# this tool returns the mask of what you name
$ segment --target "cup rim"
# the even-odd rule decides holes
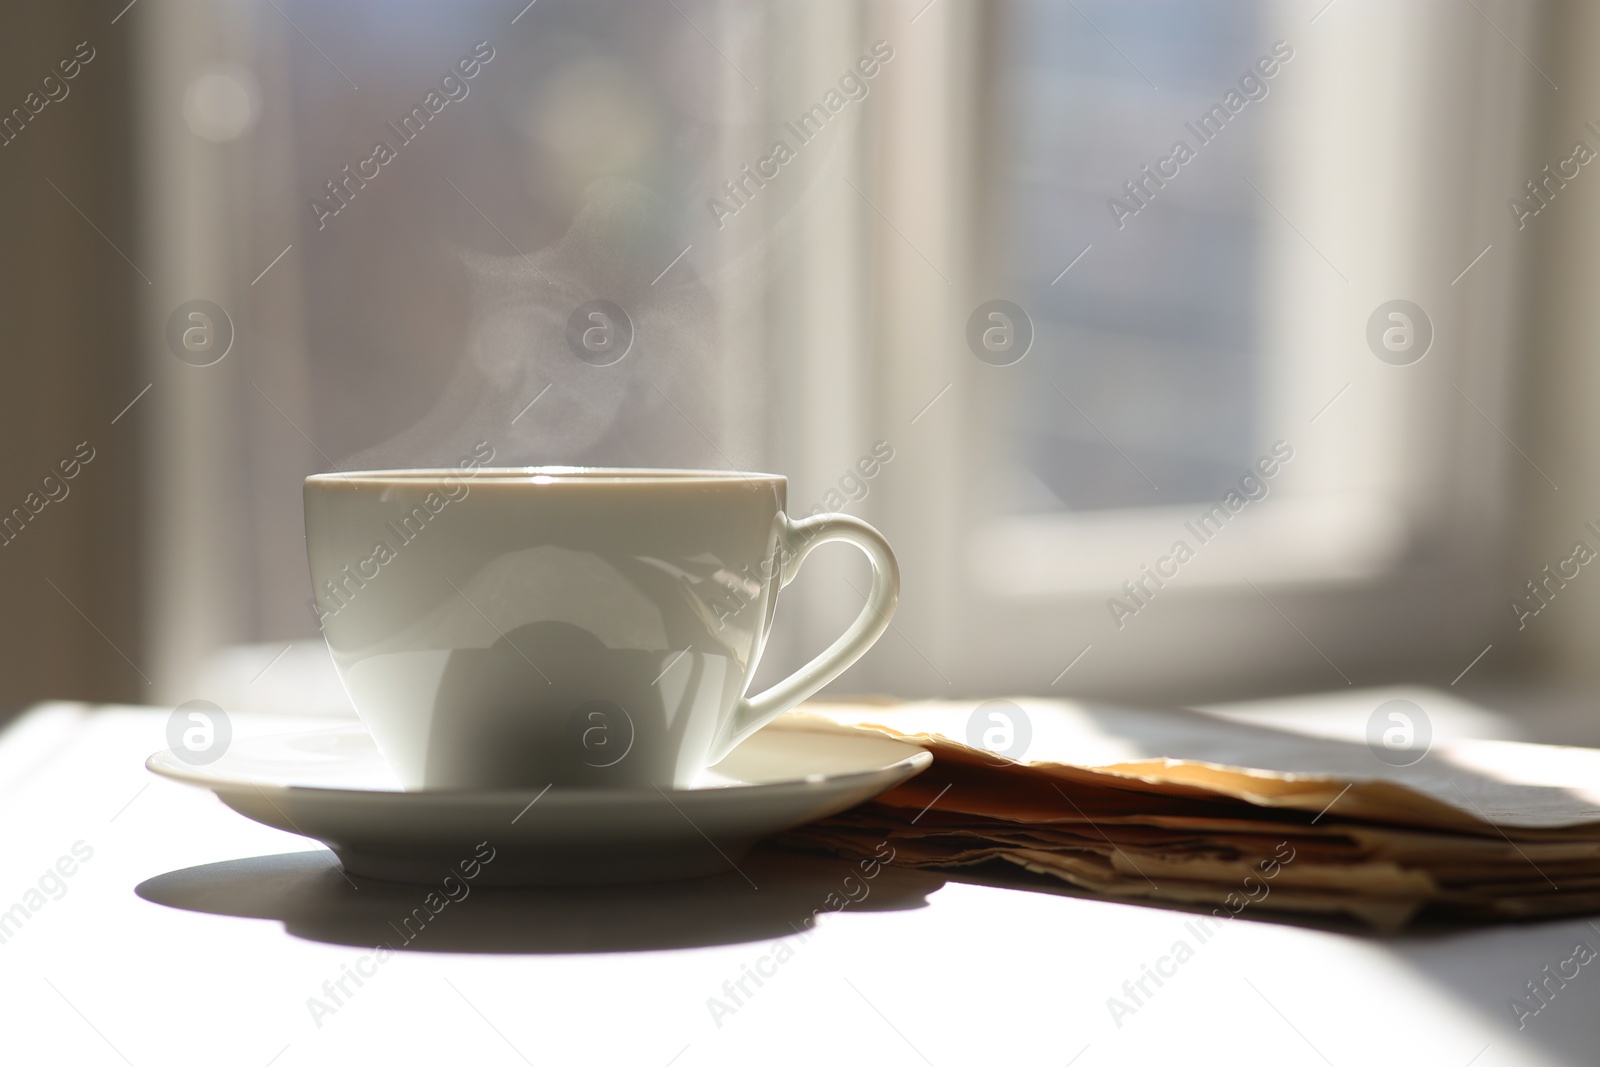
[[[336,484],[391,485],[396,483],[440,481],[446,479],[487,480],[500,483],[555,484],[655,484],[659,485],[753,483],[783,484],[787,481],[784,475],[747,471],[681,468],[601,467],[547,465],[535,466],[423,467],[316,473],[305,478],[306,486]]]

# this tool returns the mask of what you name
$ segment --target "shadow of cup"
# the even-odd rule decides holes
[[[664,950],[773,940],[808,931],[817,913],[907,910],[922,907],[945,880],[931,874],[882,866],[868,879],[857,864],[833,857],[758,846],[736,869],[710,877],[644,885],[511,889],[457,883],[451,900],[442,888],[448,871],[440,870],[440,887],[349,879],[328,851],[318,850],[220,862],[161,874],[142,883],[134,890],[142,899],[169,907],[201,913],[280,921],[292,936],[355,948],[387,945],[397,951],[539,954]]]

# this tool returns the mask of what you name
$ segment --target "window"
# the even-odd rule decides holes
[[[238,346],[230,358],[175,385],[183,400],[163,431],[153,585],[166,590],[152,636],[169,690],[222,645],[315,635],[306,599],[298,482],[316,469],[450,462],[481,438],[507,463],[581,462],[775,469],[790,475],[792,510],[842,505],[881,525],[903,559],[906,589],[894,630],[839,687],[934,695],[1023,691],[1185,698],[1375,679],[1398,661],[1464,664],[1487,627],[1485,585],[1500,554],[1507,470],[1523,461],[1505,443],[1516,246],[1504,240],[1504,194],[1522,180],[1517,130],[1536,73],[1506,42],[1529,34],[1527,12],[1371,5],[1045,3],[541,4],[517,14],[497,5],[215,5],[200,19],[157,8],[146,14],[149,228],[167,278],[154,317],[185,299],[210,298],[232,313]],[[765,674],[786,668],[838,632],[867,588],[845,554],[818,561],[787,595]],[[596,289],[623,290],[636,350],[605,377],[567,351],[567,318]],[[1367,343],[1368,321],[1397,299],[1421,309],[1431,341],[1420,361],[1385,360]],[[982,348],[985,329],[996,343],[1030,334],[1023,358]],[[865,479],[859,460],[893,453]]]
[[[921,208],[876,224],[881,381],[877,416],[907,437],[899,468],[873,512],[912,569],[898,633],[857,678],[857,686],[931,695],[1017,691],[1196,700],[1203,694],[1340,686],[1426,670],[1446,685],[1487,643],[1499,604],[1490,587],[1504,561],[1508,478],[1528,472],[1499,429],[1509,424],[1513,278],[1524,246],[1510,239],[1503,196],[1521,183],[1521,125],[1542,77],[1507,41],[1530,37],[1526,11],[1475,13],[1341,3],[1327,10],[1285,4],[1153,5],[1007,3],[972,12],[938,4],[907,31],[937,56],[887,93],[874,196]],[[1011,300],[1034,322],[1031,351],[1002,367],[977,359],[963,336],[972,312],[991,299]],[[1423,359],[1381,358],[1367,340],[1369,322],[1395,299],[1422,307],[1433,338]],[[1221,132],[1195,126],[1233,91],[1240,97]],[[908,245],[938,263],[963,265],[947,285]],[[1161,163],[1181,138],[1196,153],[1186,164]],[[1125,183],[1136,179],[1148,206],[1131,202]],[[1145,180],[1145,165],[1170,175],[1161,187]]]

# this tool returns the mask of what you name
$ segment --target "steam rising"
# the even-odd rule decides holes
[[[388,441],[350,457],[341,469],[453,465],[482,440],[494,446],[494,465],[574,464],[578,465],[726,467],[709,440],[718,434],[713,302],[707,289],[685,261],[651,283],[683,249],[670,229],[671,212],[639,182],[610,176],[592,182],[567,233],[553,244],[521,257],[465,252],[458,256],[471,281],[472,312],[458,369],[437,402],[417,424]],[[611,300],[628,312],[635,338],[628,356],[612,366],[595,367],[576,358],[566,344],[567,318],[578,305],[597,299]]]

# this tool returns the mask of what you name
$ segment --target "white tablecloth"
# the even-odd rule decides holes
[[[207,793],[151,777],[141,763],[164,744],[168,710],[54,704],[37,707],[0,735],[0,1062],[159,1065],[395,1063],[703,1065],[744,1064],[1112,1064],[1503,1065],[1600,1063],[1600,961],[1581,967],[1520,1030],[1511,1005],[1584,942],[1600,951],[1600,926],[1582,920],[1410,934],[1397,940],[1239,919],[1201,941],[1190,914],[886,871],[868,884],[868,894],[803,935],[794,929],[844,883],[845,866],[831,859],[762,854],[741,865],[747,874],[656,887],[523,892],[479,890],[445,908],[402,949],[379,961],[373,949],[426,895],[418,886],[351,885],[313,843],[245,821]],[[235,714],[235,737],[323,724],[327,721]]]

